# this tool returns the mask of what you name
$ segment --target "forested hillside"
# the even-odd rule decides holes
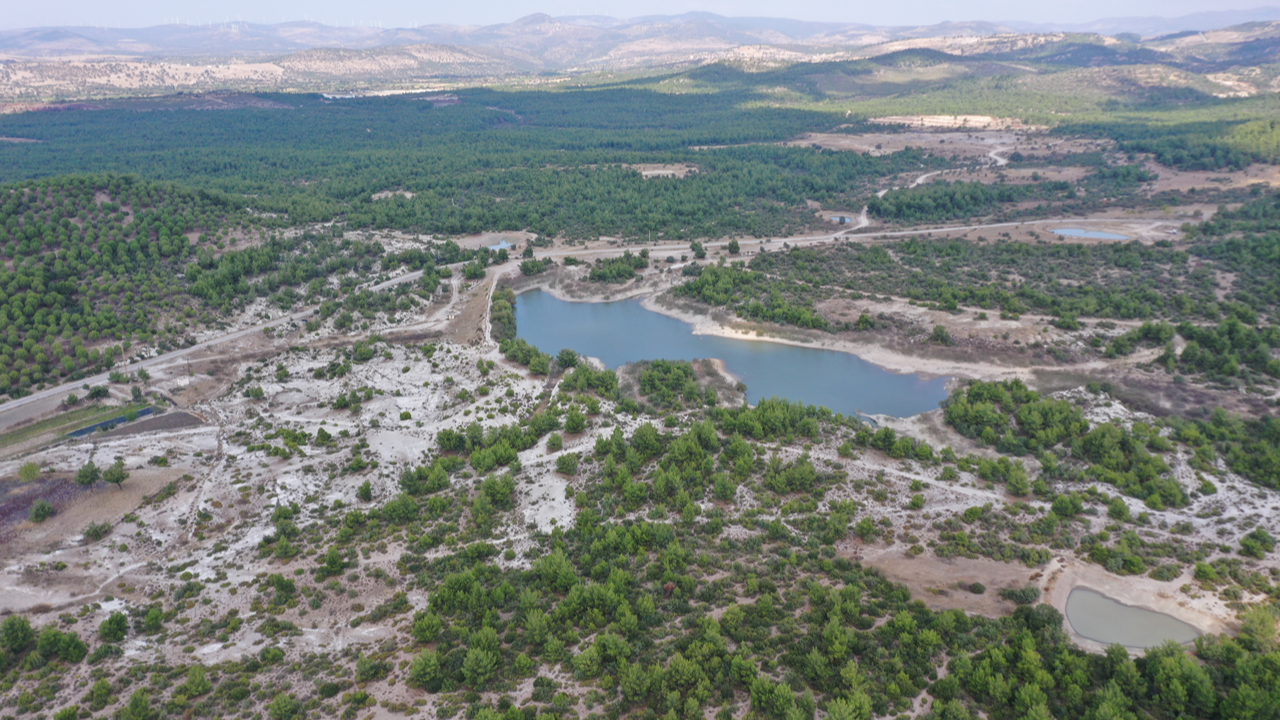
[[[149,179],[178,181],[253,198],[245,201],[258,211],[285,214],[294,223],[343,219],[349,227],[399,228],[447,235],[523,228],[542,235],[696,238],[729,234],[784,234],[808,226],[804,200],[854,203],[876,177],[936,165],[916,151],[875,158],[856,153],[825,153],[813,149],[742,144],[784,140],[805,131],[831,128],[838,119],[827,113],[779,109],[739,111],[736,106],[751,97],[729,93],[686,97],[621,88],[559,93],[466,91],[461,104],[439,107],[416,97],[327,102],[308,97],[277,97],[289,110],[134,112],[118,111],[0,116],[0,133],[43,142],[0,147],[5,156],[0,180],[87,170],[137,173]],[[699,170],[683,178],[644,179],[629,163],[690,163]],[[373,194],[398,189],[413,195],[374,200]]]
[[[300,302],[346,304],[346,310],[386,311],[381,300],[368,309],[369,293],[349,293],[359,277],[403,264],[428,271],[418,287],[428,294],[435,289],[434,261],[460,262],[476,254],[445,243],[432,253],[383,257],[383,246],[312,233],[279,234],[280,221],[245,211],[233,198],[217,191],[196,191],[177,184],[145,182],[133,176],[95,175],[62,177],[0,187],[0,394],[20,395],[32,386],[73,380],[106,369],[142,349],[162,351],[191,344],[198,329],[226,325],[251,302],[264,297],[283,310]],[[322,306],[324,320],[337,310]],[[250,247],[236,248],[241,237]]]

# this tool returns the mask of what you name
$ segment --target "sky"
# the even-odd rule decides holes
[[[864,0],[588,0],[474,0],[470,2],[444,2],[440,0],[269,0],[129,0],[120,3],[97,0],[42,0],[38,3],[7,0],[0,16],[0,28],[83,25],[121,27],[141,27],[179,22],[191,24],[236,21],[272,23],[307,19],[333,25],[369,25],[387,27],[410,27],[428,24],[492,24],[508,22],[539,11],[553,15],[606,15],[625,18],[655,14],[675,14],[698,10],[729,16],[760,16],[884,25],[918,25],[967,20],[1054,22],[1081,22],[1116,16],[1156,16],[1171,17],[1205,11],[1248,8],[1268,4],[1255,0],[1076,0],[1072,2],[1032,2],[1008,0],[898,0],[889,3]]]

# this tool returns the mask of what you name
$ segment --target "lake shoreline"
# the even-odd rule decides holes
[[[905,418],[936,408],[948,395],[949,376],[896,372],[853,353],[790,338],[762,337],[701,325],[653,300],[664,289],[647,282],[648,287],[631,287],[609,298],[585,297],[573,286],[558,289],[543,283],[522,283],[521,294],[536,288],[547,292],[516,303],[517,335],[542,348],[568,347],[603,360],[610,368],[657,357],[680,360],[714,359],[722,374],[746,384],[752,404],[774,396],[824,406],[847,415],[885,414]],[[604,309],[610,301],[625,299],[637,301]],[[760,342],[749,343],[742,340],[765,340],[768,350]]]
[[[951,391],[968,380],[990,381],[1016,379],[1027,381],[1033,378],[1034,367],[1013,367],[991,363],[977,363],[919,356],[895,351],[874,342],[853,342],[833,334],[792,328],[777,328],[805,339],[766,334],[741,328],[742,323],[715,308],[703,313],[682,307],[666,292],[687,279],[678,273],[671,272],[661,275],[650,275],[622,286],[594,287],[559,274],[517,279],[510,287],[518,295],[534,290],[542,290],[559,300],[576,303],[605,303],[637,299],[645,309],[692,325],[692,334],[839,352],[852,355],[895,375],[915,375],[926,381],[946,377],[946,390]],[[576,283],[575,292],[569,292],[563,283],[567,280]]]

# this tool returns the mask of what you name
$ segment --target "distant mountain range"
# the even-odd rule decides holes
[[[268,57],[319,49],[367,50],[416,45],[447,45],[482,52],[529,69],[556,70],[608,65],[637,56],[665,56],[664,48],[684,54],[721,51],[744,45],[850,48],[911,39],[1020,33],[1077,32],[1110,35],[1133,33],[1146,38],[1189,31],[1204,31],[1251,22],[1280,20],[1279,7],[1204,12],[1173,18],[1151,17],[1118,17],[1077,24],[1010,22],[948,22],[931,25],[883,27],[859,24],[814,22],[775,18],[728,17],[702,12],[623,19],[599,16],[553,17],[539,13],[508,23],[484,26],[430,25],[412,28],[335,27],[312,22],[294,22],[269,25],[246,23],[198,25],[168,25],[129,29],[63,26],[0,31],[0,55],[29,58],[83,56],[166,57]]]

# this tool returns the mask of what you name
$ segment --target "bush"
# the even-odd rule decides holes
[[[1027,586],[1022,588],[1007,588],[1003,589],[999,592],[999,596],[1004,599],[1019,605],[1030,605],[1039,600],[1042,591],[1036,586]]]
[[[18,472],[19,479],[23,482],[31,482],[39,478],[41,471],[40,465],[33,461],[28,461],[20,466]]]
[[[978,582],[974,582],[968,586],[968,590],[972,593],[976,595],[980,595],[985,594],[986,588],[982,583]]]
[[[112,528],[110,524],[105,522],[101,523],[92,523],[86,527],[83,533],[84,537],[90,541],[98,541],[110,533]]]
[[[103,620],[99,627],[99,637],[105,643],[116,643],[120,642],[125,638],[128,628],[128,618],[124,613],[118,612],[113,612],[107,619]]]
[[[579,455],[576,453],[566,453],[557,458],[556,467],[558,472],[565,475],[572,476],[577,473],[579,462]]]
[[[38,499],[34,502],[30,511],[29,518],[32,521],[38,523],[42,522],[53,516],[56,512],[54,507],[49,501],[42,498]]]
[[[127,705],[118,712],[116,717],[120,720],[152,720],[156,714],[152,707],[149,693],[143,689],[138,689],[131,696]]]
[[[298,713],[301,708],[301,704],[291,696],[284,693],[280,693],[274,697],[268,708],[268,714],[272,720],[290,720]]]
[[[104,644],[97,647],[91,654],[88,659],[89,664],[93,665],[110,658],[121,657],[124,651],[117,645],[111,644]]]
[[[1240,554],[1260,560],[1268,553],[1274,551],[1276,544],[1275,538],[1262,527],[1258,527],[1243,537],[1241,543]]]
[[[953,344],[953,340],[948,330],[943,325],[935,325],[930,336],[929,342],[949,346]]]

